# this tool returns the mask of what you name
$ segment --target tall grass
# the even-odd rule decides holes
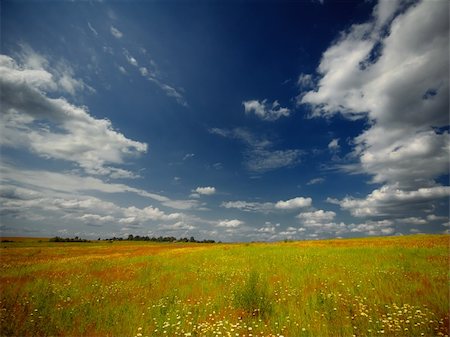
[[[136,242],[79,244],[75,243],[2,243],[0,251],[0,336],[275,336],[444,336],[449,334],[448,260],[449,256],[449,235],[305,242],[200,245],[196,244],[160,244]]]
[[[272,303],[270,297],[267,283],[257,271],[252,270],[249,274],[247,279],[242,286],[238,286],[234,294],[234,302],[237,309],[243,309],[246,314],[249,314],[254,317],[271,315],[272,307]]]

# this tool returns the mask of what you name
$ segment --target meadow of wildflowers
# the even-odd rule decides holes
[[[400,237],[272,243],[228,244],[160,243],[134,242],[53,243],[32,241],[2,243],[0,250],[0,336],[7,336],[245,336],[249,337],[264,336],[449,336],[449,235],[417,235]]]

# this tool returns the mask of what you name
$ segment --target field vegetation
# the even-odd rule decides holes
[[[91,243],[12,240],[0,244],[0,336],[208,336],[315,336],[449,336],[449,235],[418,235],[413,236],[361,239],[239,244],[162,243],[139,241],[95,241]]]

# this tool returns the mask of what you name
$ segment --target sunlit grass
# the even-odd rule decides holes
[[[1,264],[0,289],[1,323],[0,336],[275,336],[444,336],[449,334],[448,261],[449,236],[442,235],[301,242],[205,245],[180,243],[162,244],[138,242],[51,243],[25,242],[2,243],[0,259]]]

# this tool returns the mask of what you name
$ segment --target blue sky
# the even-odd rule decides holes
[[[449,22],[447,1],[395,1],[337,2],[324,0],[291,2],[67,2],[3,1],[1,7],[1,55],[0,62],[1,100],[1,235],[6,236],[80,236],[89,238],[135,235],[190,237],[228,241],[303,239],[448,232],[449,222]]]

